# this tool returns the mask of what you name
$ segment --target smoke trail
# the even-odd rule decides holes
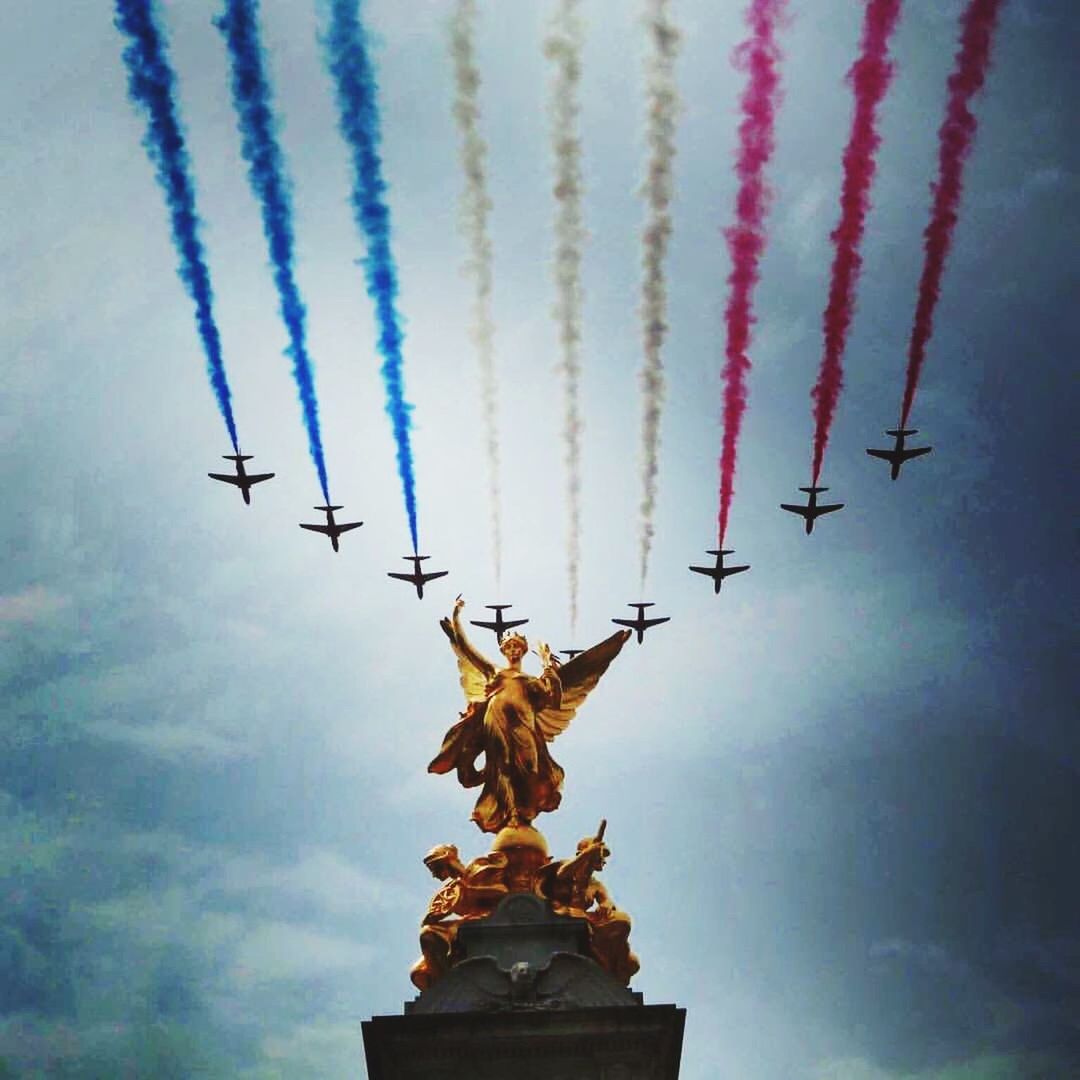
[[[571,631],[576,627],[580,555],[580,441],[583,428],[579,402],[581,324],[583,295],[581,281],[582,250],[585,237],[581,205],[583,189],[577,123],[580,110],[579,96],[582,38],[582,29],[578,14],[578,0],[561,0],[544,44],[544,54],[555,66],[549,105],[552,149],[555,161],[554,274],[556,296],[553,311],[558,330],[564,388],[564,413],[563,430],[567,476],[567,552]]]
[[[960,45],[955,57],[954,68],[948,79],[946,114],[939,131],[939,159],[937,180],[932,186],[932,204],[930,220],[924,233],[925,256],[909,345],[907,371],[900,422],[900,428],[906,428],[933,326],[933,318],[940,291],[940,284],[955,225],[962,191],[964,166],[972,148],[978,121],[969,109],[970,101],[983,85],[987,72],[993,35],[1002,0],[970,0],[961,17]]]
[[[379,150],[381,141],[380,118],[375,77],[370,58],[367,35],[359,18],[357,0],[332,0],[330,29],[323,38],[329,69],[334,79],[339,113],[339,128],[351,151],[354,178],[351,199],[355,220],[367,243],[367,253],[363,261],[367,292],[374,302],[379,331],[378,348],[384,359],[380,370],[386,389],[386,411],[391,420],[396,446],[397,463],[414,554],[418,549],[414,469],[410,435],[412,406],[405,401],[402,362],[403,333],[395,303],[398,292],[398,272],[390,244],[390,210],[383,196],[386,189]]]
[[[239,444],[217,326],[213,312],[213,295],[209,272],[199,232],[200,222],[196,212],[194,183],[190,173],[188,154],[174,98],[175,76],[168,59],[164,35],[156,23],[151,0],[116,0],[114,25],[131,39],[122,53],[128,74],[129,98],[147,113],[148,129],[143,141],[166,199],[170,216],[172,239],[179,257],[178,273],[196,308],[196,325],[206,359],[209,378],[235,453],[239,453]]]
[[[465,180],[461,201],[461,227],[469,249],[469,258],[465,268],[473,276],[475,288],[471,332],[476,347],[480,370],[481,400],[487,454],[491,528],[496,590],[501,581],[501,499],[497,385],[494,358],[494,327],[492,315],[492,247],[488,231],[488,217],[492,204],[487,190],[486,167],[487,148],[478,130],[480,74],[475,62],[473,41],[476,17],[475,0],[459,0],[450,27],[450,43],[455,75],[455,96],[453,112],[461,138],[461,159]]]
[[[640,578],[644,588],[653,538],[658,468],[659,431],[664,392],[662,349],[667,330],[667,292],[664,264],[672,228],[669,210],[673,192],[672,164],[675,154],[675,132],[678,98],[674,75],[674,63],[680,36],[670,18],[669,0],[649,0],[644,23],[653,48],[646,61],[646,139],[649,155],[646,177],[641,192],[647,203],[647,214],[642,236],[642,291],[639,311],[642,324],[644,362],[641,377],[643,400],[642,440],[642,499],[640,505]]]
[[[257,0],[226,0],[226,12],[214,21],[226,40],[231,66],[231,88],[250,184],[260,204],[264,234],[268,244],[281,313],[290,341],[287,353],[293,360],[293,374],[298,387],[311,456],[315,464],[324,500],[330,501],[312,368],[306,345],[306,310],[294,277],[294,243],[291,200],[283,156],[276,139],[270,88],[265,71],[257,24]]]
[[[753,321],[752,294],[759,277],[759,262],[765,246],[764,223],[770,192],[763,176],[774,147],[774,119],[780,96],[778,66],[781,54],[774,35],[786,8],[786,0],[751,0],[745,18],[752,34],[737,49],[733,58],[737,67],[748,72],[748,81],[739,103],[742,113],[736,167],[739,187],[736,198],[736,224],[724,230],[733,266],[727,282],[730,288],[725,314],[727,334],[724,371],[723,438],[720,462],[720,505],[718,525],[720,547],[724,541],[732,496],[738,438],[747,400],[745,377],[751,363],[746,353]]]
[[[889,41],[899,18],[900,0],[870,0],[865,11],[859,57],[847,75],[854,91],[855,105],[848,143],[844,152],[840,221],[830,237],[835,248],[828,299],[823,316],[824,349],[817,382],[813,389],[815,429],[813,448],[812,483],[817,484],[843,378],[842,360],[855,303],[855,289],[862,262],[859,250],[870,205],[870,191],[876,170],[875,154],[880,144],[876,114],[890,83],[895,68],[888,54]]]

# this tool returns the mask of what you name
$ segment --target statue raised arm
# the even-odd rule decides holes
[[[428,766],[429,772],[446,773],[456,769],[459,782],[466,787],[483,786],[471,817],[484,832],[496,832],[507,826],[529,825],[538,814],[559,807],[564,773],[548,752],[547,744],[566,729],[578,709],[629,636],[629,630],[619,632],[559,667],[545,644],[537,643],[544,670],[535,678],[520,668],[529,643],[520,633],[505,633],[498,645],[507,665],[498,669],[470,644],[459,619],[463,602],[458,598],[451,617],[440,622],[457,658],[461,684],[466,696],[466,707],[458,722],[447,732],[439,753]]]

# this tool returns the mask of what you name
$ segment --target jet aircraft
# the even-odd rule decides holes
[[[252,455],[237,455],[223,455],[223,458],[234,462],[237,470],[235,474],[227,474],[207,473],[210,478],[234,485],[240,488],[245,504],[251,504],[250,491],[251,486],[274,477],[275,473],[257,474],[247,474],[243,462],[252,459]]]
[[[300,528],[325,534],[329,537],[334,551],[339,552],[339,536],[343,533],[362,526],[363,522],[337,523],[334,519],[334,511],[341,509],[341,506],[315,506],[314,508],[327,514],[327,524],[318,524],[300,523]]]
[[[651,602],[640,602],[627,605],[638,609],[636,619],[626,619],[612,618],[612,622],[618,625],[628,627],[636,632],[638,644],[642,644],[645,630],[657,625],[670,621],[670,617],[661,617],[646,619],[644,615],[644,609],[655,605]]]
[[[721,550],[707,550],[708,554],[715,556],[716,562],[714,567],[689,566],[689,570],[714,578],[714,593],[719,594],[723,579],[728,576],[748,570],[750,565],[727,567],[723,565],[725,555],[733,553],[733,549],[725,549]]]
[[[809,495],[807,506],[788,504],[780,504],[781,509],[800,515],[805,519],[805,531],[807,535],[811,535],[816,518],[822,515],[842,509],[845,504],[838,504],[818,505],[816,500],[819,493],[827,491],[827,487],[811,486],[798,488]]]
[[[901,467],[904,462],[931,452],[932,447],[906,448],[905,443],[906,437],[917,434],[917,429],[898,429],[894,430],[886,430],[886,434],[895,438],[895,446],[891,450],[875,449],[867,449],[866,454],[891,462],[891,479],[895,481],[899,476]]]
[[[427,582],[447,575],[449,571],[440,571],[423,573],[420,568],[420,562],[429,558],[429,556],[414,555],[402,557],[415,563],[412,573],[402,573],[388,572],[389,577],[412,583],[415,586],[418,598],[423,598],[423,587]]]
[[[492,630],[500,641],[506,630],[528,623],[529,619],[508,620],[504,619],[502,612],[513,605],[507,604],[496,604],[494,605],[485,605],[488,609],[496,611],[496,615],[494,621],[470,620],[470,624],[476,626]]]
[[[561,655],[566,656],[568,660],[572,660],[577,655],[584,651],[580,649],[566,649],[564,650],[560,650]]]

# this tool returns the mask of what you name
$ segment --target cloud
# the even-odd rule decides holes
[[[977,196],[974,201],[980,209],[1005,210],[1016,211],[1027,208],[1033,201],[1054,193],[1065,187],[1075,187],[1076,177],[1058,164],[1052,163],[1038,166],[1026,172],[1018,184],[1005,188],[992,188]]]
[[[223,761],[247,757],[251,752],[251,747],[239,739],[220,735],[192,723],[127,723],[111,720],[88,724],[86,729],[90,734],[113,741],[125,743],[159,757],[188,761],[195,758]]]
[[[813,176],[803,185],[800,194],[792,200],[785,215],[783,232],[804,269],[824,257],[827,240],[827,231],[823,224],[834,200],[834,187],[825,176]]]
[[[33,585],[16,592],[0,596],[0,637],[5,636],[14,628],[39,623],[69,606],[70,602],[69,598],[41,585]]]
[[[241,987],[247,988],[271,981],[306,981],[367,967],[375,950],[350,938],[322,933],[310,927],[292,923],[265,921],[256,926],[239,942],[229,978]]]
[[[1075,1063],[1058,1054],[1048,1053],[982,1054],[943,1066],[911,1073],[885,1070],[860,1056],[826,1061],[817,1066],[811,1075],[814,1080],[1062,1080],[1077,1074],[1073,1071]]]
[[[263,1041],[262,1048],[266,1058],[279,1068],[281,1076],[316,1076],[350,1078],[356,1077],[357,1063],[363,1053],[359,1025],[351,1020],[346,1022],[320,1023],[297,1025],[285,1033],[275,1033]]]
[[[813,1080],[897,1080],[897,1074],[882,1069],[862,1058],[846,1058],[826,1062],[819,1065],[812,1074]]]
[[[222,880],[222,890],[229,894],[267,893],[285,900],[296,900],[336,916],[360,915],[373,909],[390,910],[412,903],[414,899],[399,888],[367,873],[329,849],[317,849],[295,863],[273,863],[261,858],[232,859],[225,865]]]
[[[924,972],[952,977],[965,977],[968,973],[967,967],[951,959],[947,950],[940,945],[932,942],[912,942],[897,938],[891,938],[873,942],[869,947],[868,954],[870,959],[885,964],[891,963],[909,964]]]

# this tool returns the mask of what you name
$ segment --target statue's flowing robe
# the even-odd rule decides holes
[[[530,823],[540,812],[556,810],[560,802],[564,771],[552,758],[536,718],[540,710],[561,708],[562,687],[556,668],[548,667],[539,678],[509,669],[498,671],[488,681],[484,702],[471,702],[461,720],[448,731],[439,753],[429,766],[429,772],[445,773],[456,767],[460,783],[467,787],[483,785],[471,817],[484,832],[497,832],[506,825]],[[485,758],[482,770],[476,769],[476,759],[482,752]]]
[[[443,774],[455,769],[460,783],[466,787],[483,786],[472,816],[483,832],[497,832],[505,826],[530,823],[539,813],[559,807],[564,772],[552,759],[546,745],[566,729],[579,707],[630,636],[628,629],[618,632],[559,667],[549,661],[539,679],[512,668],[498,670],[469,643],[461,624],[457,605],[451,618],[439,622],[455,653],[467,706],[459,721],[446,734],[440,751],[427,768],[430,772]],[[479,757],[484,759],[482,768],[476,768]]]

